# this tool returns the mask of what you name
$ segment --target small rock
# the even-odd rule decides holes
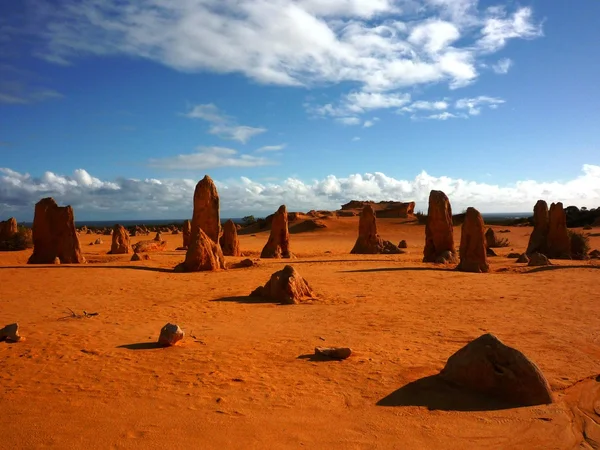
[[[491,248],[486,248],[486,256],[493,257],[497,256],[497,255],[493,249]]]
[[[593,250],[589,253],[589,257],[593,259],[600,259],[600,251],[596,249],[594,250]]]
[[[0,341],[14,342],[18,342],[22,339],[18,331],[18,323],[14,323],[5,326],[4,328],[0,329]]]
[[[517,263],[527,263],[527,265],[530,261],[530,259],[526,253],[525,253],[518,255]]]
[[[99,238],[95,240],[94,243],[96,245],[104,244],[103,243],[103,241]]]
[[[315,347],[315,355],[321,356],[325,356],[334,359],[341,359],[339,360],[347,359],[352,353],[352,349],[345,347]]]
[[[145,254],[134,253],[131,258],[131,261],[135,261],[150,260],[150,256],[149,255],[144,253]]]
[[[157,343],[167,346],[172,346],[176,344],[184,338],[184,332],[179,326],[175,324],[167,323],[161,330],[159,338]]]
[[[401,240],[398,245],[398,248],[404,249],[407,248],[407,241],[405,240]]]
[[[507,255],[507,258],[513,259],[516,258],[520,258],[521,254],[516,252],[512,252]]]
[[[530,257],[529,261],[528,266],[545,266],[550,265],[550,262],[546,256],[540,253],[533,253]]]

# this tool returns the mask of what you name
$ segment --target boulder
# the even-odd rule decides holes
[[[19,327],[17,323],[6,325],[6,326],[0,329],[0,341],[15,342],[19,342],[21,339],[18,329]]]
[[[162,236],[162,235],[161,231],[158,231],[155,236],[154,239],[154,241],[160,242],[163,241]]]
[[[130,260],[136,262],[134,261],[150,260],[150,256],[146,253],[134,253],[131,258]]]
[[[592,250],[589,254],[589,257],[593,259],[600,259],[600,250],[594,249],[596,250]]]
[[[258,264],[255,263],[255,262],[250,259],[247,258],[235,263],[230,264],[229,268],[245,268],[252,267]]]
[[[17,234],[18,230],[17,222],[15,218],[12,217],[5,221],[0,221],[0,242],[10,240]]]
[[[466,345],[450,357],[440,375],[446,380],[470,390],[506,401],[515,406],[531,406],[553,403],[552,394],[549,384],[537,366],[519,351],[504,344],[492,334],[484,334]]]
[[[517,263],[524,263],[529,264],[530,260],[529,256],[525,253],[523,253],[518,256]],[[540,255],[541,254],[535,253],[536,255]],[[542,254],[541,256],[543,256]]]
[[[212,179],[207,175],[196,185],[193,202],[193,216],[190,227],[190,234],[185,261],[177,267],[178,269],[189,272],[225,269],[225,263],[223,253],[219,243],[220,226],[219,211],[219,196],[215,185]]]
[[[533,218],[534,228],[531,234],[526,252],[528,256],[537,252],[545,254],[547,251],[547,242],[549,227],[549,215],[547,203],[543,200],[539,200],[534,207],[534,216]]]
[[[307,299],[315,298],[313,292],[309,285],[295,269],[291,265],[286,265],[283,269],[273,274],[270,279],[265,285],[254,290],[250,295],[252,297],[260,297],[284,304],[297,304]]]
[[[441,191],[432,190],[430,193],[427,220],[425,231],[425,242],[423,262],[436,262],[442,254],[449,255],[445,252],[449,252],[453,256],[444,259],[450,263],[456,262],[456,251],[453,236],[453,232],[452,209],[448,197]]]
[[[187,272],[206,271],[216,271],[225,268],[224,256],[218,243],[212,241],[204,231],[205,230],[199,228],[193,233],[186,255],[184,262],[177,266],[177,269]]]
[[[547,251],[546,255],[550,258],[560,258],[569,259],[571,251],[571,244],[567,229],[566,216],[562,203],[558,202],[559,203],[552,203],[549,212],[549,220],[547,240]]]
[[[315,347],[315,356],[324,356],[329,358],[342,360],[347,359],[352,354],[352,350],[347,347]]]
[[[75,227],[73,210],[71,206],[59,207],[52,197],[41,199],[35,206],[33,226],[33,240],[34,248],[33,253],[29,259],[27,264],[53,264],[56,258],[63,264],[85,263],[85,259],[82,254],[78,236]]]
[[[126,230],[123,226],[119,224],[115,224],[113,230],[111,247],[110,254],[129,254],[132,250],[130,244],[130,239],[129,235]]]
[[[450,251],[445,251],[440,254],[433,263],[440,264],[455,264],[457,261],[456,254]]]
[[[547,257],[543,254],[537,252],[530,255],[529,254],[529,259],[528,266],[546,266],[551,264]]]
[[[289,258],[293,257],[290,250],[287,209],[285,205],[281,205],[273,217],[271,227],[270,236],[260,255],[261,258]]]
[[[191,221],[189,220],[185,220],[183,226],[182,232],[183,238],[183,247],[184,247],[188,248],[191,235]]]
[[[491,248],[496,247],[496,243],[497,241],[495,233],[493,229],[489,227],[485,233],[486,248]]]
[[[353,254],[396,254],[405,253],[394,244],[388,241],[384,241],[377,233],[376,217],[375,212],[371,204],[366,204],[363,208],[359,221],[359,230],[358,237],[354,246],[350,253]]]
[[[484,273],[489,271],[489,266],[487,261],[485,233],[484,223],[480,213],[476,208],[469,207],[466,213],[465,220],[462,226],[461,232],[460,253],[460,261],[457,269],[465,272]]]
[[[94,241],[94,245],[98,245],[103,244],[103,243],[102,239],[98,238]]]
[[[496,257],[497,255],[495,251],[491,248],[486,248],[486,255],[489,257]]]
[[[511,259],[518,258],[522,255],[521,254],[517,252],[510,252],[506,257]]]
[[[159,242],[154,240],[146,240],[138,242],[132,246],[134,253],[141,253],[160,252],[166,250],[167,242],[163,241]]]
[[[405,240],[401,240],[398,245],[398,248],[402,249],[406,249],[408,247],[407,245],[407,241]]]
[[[241,254],[239,239],[237,234],[237,230],[236,225],[230,218],[223,226],[223,234],[220,238],[220,245],[224,255],[227,256],[240,256]]]
[[[171,346],[175,345],[184,338],[184,332],[179,326],[175,324],[168,323],[161,329],[158,341],[158,343],[165,346]]]

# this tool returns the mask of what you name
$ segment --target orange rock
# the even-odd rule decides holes
[[[13,236],[17,234],[18,228],[16,219],[12,217],[5,221],[0,221],[0,242],[12,239]]]
[[[370,204],[366,204],[363,208],[359,221],[359,234],[356,242],[350,253],[353,254],[370,254],[393,253],[402,253],[402,251],[393,244],[387,241],[385,241],[377,234],[376,216],[373,208]]]
[[[82,255],[79,240],[75,227],[73,210],[71,206],[59,207],[52,197],[41,199],[35,206],[33,229],[33,240],[34,248],[33,253],[29,259],[27,264],[53,264],[57,258],[63,264],[85,263],[85,259]]]
[[[546,255],[550,258],[570,258],[571,246],[566,223],[566,215],[562,203],[552,203],[550,208],[549,217],[547,243],[547,251]]]
[[[182,229],[183,237],[183,247],[184,247],[188,248],[191,235],[191,221],[189,220],[185,220],[183,226],[183,231]]]
[[[455,262],[456,256],[456,251],[453,238],[453,233],[452,210],[448,197],[441,191],[431,190],[429,198],[429,203],[427,221],[425,230],[426,238],[423,262],[436,262],[442,254],[450,255],[450,258],[444,258],[445,262]]]
[[[224,255],[227,256],[241,256],[240,246],[238,237],[236,224],[230,218],[224,225],[223,230],[223,234],[220,239],[220,245]]]
[[[167,246],[167,241],[144,240],[138,242],[132,246],[134,253],[142,253],[157,252],[164,251]]]
[[[265,285],[254,290],[250,295],[252,297],[260,297],[284,304],[297,304],[307,299],[314,298],[313,292],[309,285],[295,269],[291,265],[286,265],[283,269],[273,274],[270,279]]]
[[[270,234],[269,238],[261,253],[261,258],[290,258],[293,256],[290,251],[288,223],[288,217],[287,210],[285,205],[281,205],[273,217]]]
[[[185,272],[206,271],[214,271],[225,268],[225,264],[223,254],[219,245],[210,239],[203,229],[199,229],[193,235],[187,251],[185,261],[176,268]]]
[[[460,255],[460,261],[457,269],[461,271],[480,273],[489,271],[489,266],[487,262],[486,245],[486,239],[484,223],[480,213],[475,208],[469,207],[466,213],[465,220],[462,226],[461,232]]]
[[[116,224],[113,229],[111,247],[110,254],[129,254],[132,250],[130,244],[130,239],[129,235],[124,227],[120,224]]]
[[[538,200],[534,208],[534,215],[533,220],[534,224],[534,228],[531,234],[526,252],[528,256],[532,255],[534,253],[539,253],[546,254],[547,250],[547,241],[549,229],[549,215],[547,203],[543,200]]]

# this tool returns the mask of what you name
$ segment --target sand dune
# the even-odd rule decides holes
[[[322,219],[328,228],[291,235],[291,250],[298,258],[291,262],[315,290],[319,298],[308,304],[288,306],[253,302],[246,296],[290,260],[260,260],[256,267],[209,273],[173,273],[173,267],[184,259],[180,235],[164,235],[168,249],[142,262],[129,262],[130,255],[108,255],[110,237],[103,236],[103,245],[88,245],[97,235],[82,235],[80,239],[87,265],[25,266],[30,252],[0,253],[0,325],[18,321],[25,340],[16,344],[0,343],[0,448],[163,448],[176,442],[180,448],[432,448],[596,448],[600,447],[600,316],[598,312],[598,285],[600,266],[597,261],[556,261],[554,267],[528,268],[504,257],[511,251],[524,252],[531,228],[512,227],[505,235],[513,245],[498,249],[489,274],[468,274],[421,262],[425,228],[396,218],[378,220],[380,237],[393,242],[408,240],[407,255],[349,255],[356,238],[358,217]],[[534,360],[549,380],[556,400],[552,405],[509,409],[435,383],[435,377],[451,354],[471,340],[489,331]],[[178,323],[187,333],[182,345],[164,349],[152,345],[166,322]],[[311,357],[315,346],[350,346],[355,353],[346,361],[319,361]],[[268,238],[268,229],[240,236],[242,251],[256,259]],[[71,318],[69,310],[100,313],[96,317]],[[600,237],[592,237],[592,248],[600,248]],[[461,228],[455,229],[457,246]],[[132,243],[148,238],[132,237]],[[244,258],[226,258],[229,263]]]

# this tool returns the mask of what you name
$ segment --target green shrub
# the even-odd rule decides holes
[[[510,246],[510,243],[508,239],[506,238],[500,237],[496,237],[495,240],[493,247],[493,248],[508,247]]]
[[[590,250],[589,237],[580,232],[574,231],[569,230],[568,235],[569,233],[571,252],[571,257],[574,259],[578,259],[580,260],[588,258],[588,254]]]
[[[415,217],[416,217],[419,224],[424,225],[427,223],[427,215],[424,213],[420,211],[416,213],[415,212]]]
[[[32,233],[31,229],[23,226],[19,226],[17,233],[8,240],[0,242],[0,250],[5,251],[18,251],[33,248]]]
[[[245,227],[249,226],[257,222],[254,216],[253,215],[249,215],[242,218],[242,225]]]

